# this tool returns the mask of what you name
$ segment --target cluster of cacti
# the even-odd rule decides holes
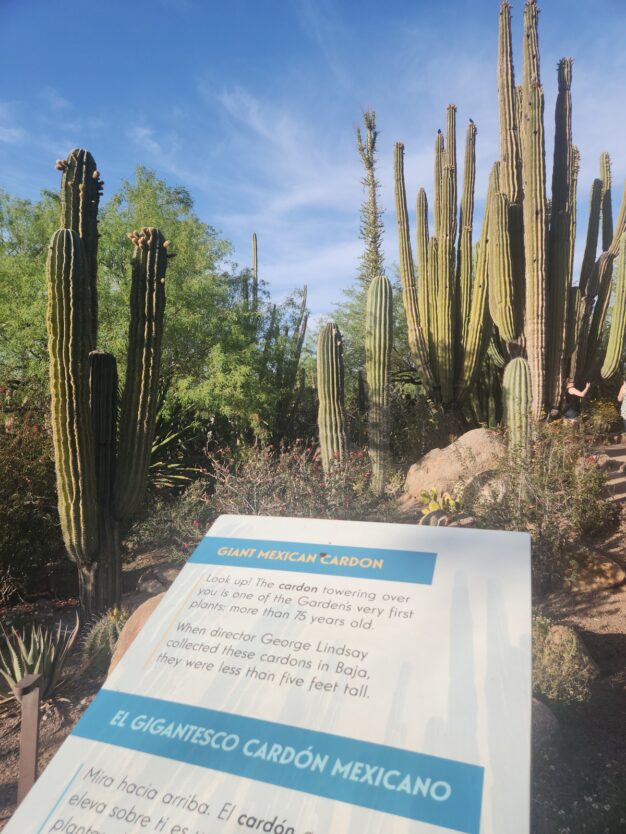
[[[370,283],[367,296],[365,336],[366,370],[368,397],[368,426],[369,452],[372,465],[372,490],[379,495],[383,495],[389,454],[390,369],[393,332],[392,289],[387,276],[378,275]]]
[[[572,284],[576,227],[576,192],[580,155],[572,141],[571,58],[559,61],[551,200],[547,196],[543,111],[544,101],[539,67],[538,12],[536,0],[527,0],[524,13],[523,82],[516,87],[512,54],[510,5],[501,3],[498,54],[498,90],[500,121],[500,159],[491,172],[481,239],[472,258],[472,233],[475,127],[470,121],[466,143],[464,180],[457,234],[457,197],[455,107],[448,107],[446,135],[438,134],[435,147],[434,235],[429,237],[427,195],[420,189],[417,200],[417,280],[412,256],[403,169],[403,145],[395,145],[396,202],[403,297],[411,350],[427,393],[447,407],[474,399],[486,350],[493,365],[503,367],[511,357],[526,357],[530,371],[533,417],[537,419],[560,408],[565,375],[580,383],[601,373],[605,377],[617,372],[624,343],[625,293],[612,293],[612,269],[626,225],[626,192],[615,227],[612,220],[610,162],[607,153],[601,156],[601,177],[593,183],[586,245],[578,286]],[[609,340],[611,357],[605,355],[605,331],[613,296],[612,322],[616,323]],[[600,228],[603,254],[595,258]]]
[[[73,150],[65,161],[56,162],[63,174],[61,192],[61,228],[52,237],[47,266],[49,286],[48,317],[52,425],[61,527],[68,552],[78,567],[81,604],[86,612],[120,602],[119,525],[135,514],[145,490],[155,420],[165,300],[165,279],[168,243],[158,229],[146,228],[129,234],[133,247],[128,353],[118,439],[117,420],[117,370],[114,356],[95,350],[97,334],[97,208],[102,185],[93,157],[86,150]]]
[[[330,472],[334,463],[340,463],[345,459],[347,448],[346,424],[344,405],[344,365],[341,333],[335,323],[327,323],[320,331],[317,343],[317,383],[319,404],[318,415],[318,426],[323,469],[326,473]]]
[[[601,178],[593,182],[586,245],[578,285],[573,285],[573,258],[576,230],[576,193],[580,154],[572,142],[571,58],[559,61],[551,199],[547,197],[543,112],[543,92],[540,76],[538,37],[538,10],[535,0],[527,0],[524,13],[523,81],[520,88],[515,86],[511,41],[510,5],[503,1],[500,12],[498,89],[500,105],[501,147],[497,199],[502,208],[497,214],[491,201],[491,245],[501,250],[506,267],[490,270],[490,312],[497,329],[494,348],[504,357],[526,356],[530,373],[533,417],[537,419],[561,406],[564,376],[570,376],[578,382],[595,377],[602,367],[604,374],[615,373],[618,363],[604,363],[604,332],[611,300],[612,267],[626,223],[626,193],[614,231],[612,218],[610,164],[608,154],[601,155]],[[616,296],[612,320],[623,323],[625,297]],[[624,336],[617,323],[611,353],[621,355]],[[598,236],[601,227],[602,254],[596,259]]]
[[[474,258],[472,243],[474,202],[476,125],[470,120],[465,145],[465,162],[460,212],[457,218],[456,108],[451,105],[447,108],[446,135],[438,132],[435,147],[434,235],[429,234],[427,195],[423,188],[419,190],[417,200],[417,280],[412,251],[404,174],[404,145],[396,143],[394,161],[396,207],[403,300],[408,329],[409,345],[425,389],[432,398],[446,407],[465,404],[476,381],[487,348],[490,332],[487,310],[488,236],[488,211],[485,216],[481,238]]]

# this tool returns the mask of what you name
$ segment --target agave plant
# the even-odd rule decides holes
[[[19,699],[16,693],[17,683],[28,674],[42,674],[41,695],[42,701],[50,697],[64,680],[63,671],[68,657],[76,641],[80,625],[78,614],[74,628],[59,623],[56,629],[34,624],[19,631],[14,627],[8,631],[1,627],[0,644],[0,704]]]

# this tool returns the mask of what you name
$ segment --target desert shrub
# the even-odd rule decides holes
[[[532,662],[533,688],[534,693],[553,701],[567,704],[585,701],[590,697],[590,684],[596,673],[595,667],[589,663],[588,658],[581,653],[578,638],[573,630],[566,627],[555,629],[552,621],[540,615],[534,615],[532,625],[533,660]]]
[[[589,454],[583,435],[559,422],[536,426],[531,452],[528,457],[506,458],[487,485],[469,484],[463,492],[464,508],[475,517],[479,526],[497,529],[529,531],[533,540],[533,576],[538,589],[544,589],[567,576],[575,549],[581,540],[605,531],[616,521],[617,511],[609,496],[605,473],[596,466],[595,458]]]
[[[592,441],[605,442],[608,436],[613,432],[622,432],[622,422],[617,407],[617,400],[597,399],[591,401],[588,406],[584,421],[585,431],[589,434]]]
[[[442,412],[433,410],[424,396],[416,391],[415,386],[408,384],[398,384],[394,386],[391,402],[390,443],[394,459],[400,464],[412,464],[433,448],[446,446],[450,441],[449,434],[458,434],[458,427],[448,426],[449,420]]]
[[[29,628],[25,628],[20,631],[13,627],[7,632],[3,627],[0,633],[0,703],[7,702],[15,699],[15,686],[26,674],[42,673],[41,700],[51,697],[64,680],[63,674],[67,659],[76,641],[80,624],[77,615],[75,625],[72,629],[59,623],[56,630],[33,623]]]
[[[158,496],[148,503],[141,517],[131,527],[124,541],[124,548],[126,555],[131,557],[145,551],[163,549],[169,556],[182,558],[205,531],[213,516],[210,506],[206,480],[197,480],[178,495]]]
[[[18,591],[25,593],[41,587],[42,579],[49,574],[43,566],[66,558],[57,514],[55,477],[50,434],[40,409],[20,408],[7,412],[0,403],[0,445],[0,573],[10,573]],[[0,391],[0,400],[4,399],[5,392]]]
[[[93,671],[97,673],[105,672],[109,665],[119,637],[129,615],[125,608],[113,608],[98,618],[91,624],[83,640],[83,655],[88,667]]]
[[[366,451],[350,452],[343,463],[335,463],[330,474],[325,476],[320,462],[312,449],[298,444],[278,452],[269,446],[250,446],[237,461],[231,462],[218,459],[213,459],[212,476],[214,491],[210,499],[210,505],[215,515],[226,513],[346,519],[384,518],[387,514],[386,501],[376,498],[369,488],[371,469]]]
[[[366,451],[351,452],[344,463],[336,463],[330,476],[325,476],[320,462],[312,449],[299,443],[279,451],[268,445],[243,446],[235,456],[232,451],[212,456],[209,462],[210,477],[195,482],[177,498],[166,500],[157,498],[144,515],[143,519],[134,524],[125,543],[129,554],[164,547],[174,556],[185,557],[215,518],[221,514],[267,515],[347,519],[387,520],[394,513],[390,494],[402,484],[391,477],[389,485],[390,497],[381,500],[368,489],[372,470]]]

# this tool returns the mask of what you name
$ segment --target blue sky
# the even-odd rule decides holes
[[[307,282],[313,314],[328,313],[355,276],[362,245],[358,237],[361,168],[353,133],[364,109],[375,109],[379,128],[379,169],[386,226],[385,253],[390,273],[397,259],[392,180],[393,143],[405,142],[409,196],[422,184],[432,193],[432,148],[437,127],[443,127],[447,103],[458,104],[459,149],[467,121],[471,116],[478,125],[477,201],[480,213],[490,164],[498,155],[496,68],[498,0],[255,0],[0,0],[0,186],[17,195],[36,199],[40,189],[59,187],[53,161],[75,146],[88,147],[96,158],[110,196],[138,162],[152,168],[172,185],[185,185],[193,196],[198,214],[234,244],[233,260],[249,265],[251,233],[258,232],[260,272],[277,298]],[[615,211],[626,174],[626,0],[544,0],[539,23],[549,160],[551,151],[557,60],[566,54],[575,57],[573,87],[574,139],[583,153],[578,202],[583,216],[600,151],[609,150],[613,159]],[[521,78],[521,0],[513,7],[516,66]]]

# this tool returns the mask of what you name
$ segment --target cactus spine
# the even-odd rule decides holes
[[[317,344],[317,381],[319,402],[318,423],[323,468],[326,475],[330,473],[334,463],[341,462],[346,458],[347,440],[345,425],[344,398],[344,372],[342,338],[338,327],[333,323],[328,323],[321,329]]]
[[[509,435],[509,448],[515,455],[525,455],[529,449],[530,441],[530,419],[532,408],[532,383],[529,362],[518,356],[506,365],[503,380],[504,418]]]
[[[378,496],[383,494],[389,455],[389,443],[390,369],[393,332],[392,289],[389,280],[383,275],[378,275],[371,281],[367,298],[365,337],[367,383],[369,408],[368,427],[370,458],[372,462],[372,489]]]
[[[78,566],[81,606],[87,612],[119,603],[120,592],[119,525],[136,511],[145,489],[155,417],[165,297],[166,243],[158,230],[145,228],[130,235],[134,245],[130,332],[120,437],[120,455],[116,455],[117,370],[114,356],[94,350],[97,321],[96,259],[97,255],[97,205],[102,184],[91,153],[76,149],[56,167],[63,172],[61,208],[61,222],[72,226],[59,229],[52,238],[47,267],[49,287],[48,322],[52,423],[61,527],[68,553]]]

